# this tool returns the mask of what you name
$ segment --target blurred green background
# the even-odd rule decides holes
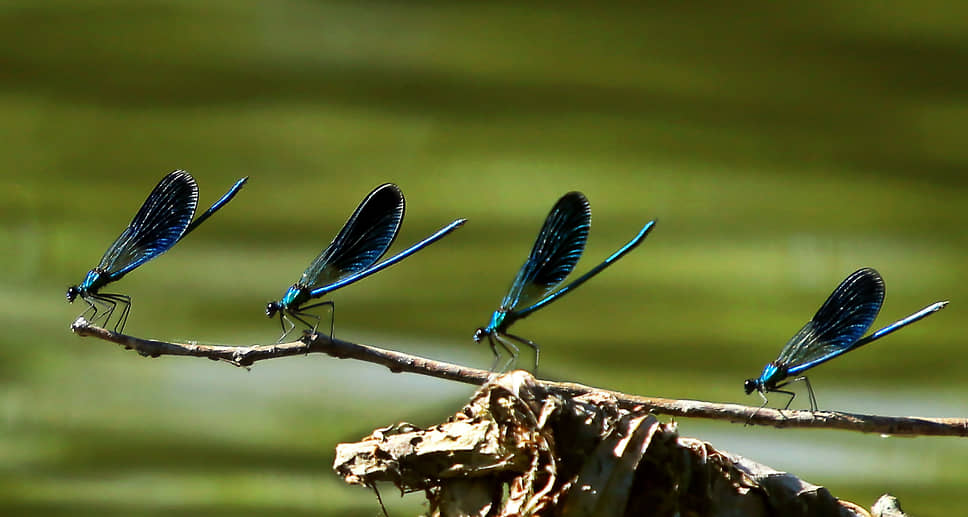
[[[38,515],[377,515],[373,493],[344,485],[330,471],[335,445],[400,420],[431,425],[459,408],[473,388],[320,356],[270,361],[247,371],[192,358],[144,359],[106,343],[74,337],[67,328],[84,305],[64,303],[64,291],[94,266],[161,176],[178,167],[194,173],[206,207],[243,174],[252,179],[236,200],[175,249],[111,286],[135,300],[127,331],[133,335],[223,343],[271,343],[279,325],[263,316],[265,302],[279,298],[373,187],[389,180],[402,186],[410,205],[395,251],[460,215],[470,220],[460,231],[391,269],[335,294],[337,336],[485,368],[491,352],[469,338],[497,306],[555,199],[577,188],[590,198],[595,218],[580,273],[600,261],[654,217],[660,224],[641,247],[581,289],[514,327],[543,345],[542,374],[638,394],[757,404],[742,392],[743,379],[756,376],[842,279],[858,267],[875,266],[885,278],[889,293],[877,324],[885,324],[940,299],[953,300],[947,310],[873,345],[810,372],[821,408],[895,415],[968,416],[963,338],[965,298],[968,16],[937,3],[748,2],[719,8],[692,2],[604,9],[569,4],[252,1],[9,1],[0,4],[0,236],[0,305],[0,512]],[[948,438],[893,439],[845,432],[780,430],[682,419],[681,432],[828,487],[836,495],[868,506],[884,491],[894,492],[913,515],[946,515],[963,507],[968,449],[964,440]],[[413,515],[422,508],[419,494],[399,499],[389,486],[382,491],[393,515]]]

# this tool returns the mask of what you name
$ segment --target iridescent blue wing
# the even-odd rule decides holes
[[[582,255],[586,243],[590,225],[591,214],[589,204],[584,195],[579,192],[569,192],[559,199],[547,217],[528,258],[519,271],[501,305],[501,309],[513,311],[518,306],[529,305],[535,300],[543,297],[569,275]]]
[[[197,206],[198,192],[196,182],[189,173],[177,169],[163,178],[149,195],[132,221],[105,253],[100,262],[98,268],[106,273],[113,282],[135,268],[170,249],[184,234],[193,217]]]
[[[424,239],[414,244],[390,258],[358,272],[348,275],[344,275],[338,280],[315,289],[310,292],[311,298],[317,298],[324,295],[329,292],[346,286],[378,272],[399,262],[423,248],[437,241],[461,226],[466,222],[466,219],[461,218],[450,223]]]
[[[548,295],[531,305],[515,311],[515,315],[519,318],[523,318],[535,311],[572,291],[576,288],[614,263],[630,251],[639,245],[655,226],[656,221],[654,220],[647,223],[633,239],[614,252],[601,263],[594,267],[578,278],[573,280],[567,285]]]
[[[788,368],[788,374],[794,375],[850,350],[867,331],[877,317],[885,296],[885,285],[878,272],[870,268],[863,268],[851,274],[838,286],[815,315],[782,349],[776,362]]]
[[[401,224],[405,208],[405,202],[402,192],[396,185],[387,183],[378,187],[365,198],[334,239],[307,268],[300,279],[299,284],[309,287],[331,284],[343,278],[368,268],[381,258],[393,243]]]

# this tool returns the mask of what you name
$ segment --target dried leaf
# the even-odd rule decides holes
[[[860,507],[834,498],[826,489],[724,451],[697,439],[680,437],[675,422],[663,424],[644,411],[621,409],[613,395],[598,391],[571,399],[548,393],[528,374],[519,370],[492,380],[475,393],[470,402],[449,420],[426,430],[404,423],[377,430],[356,444],[339,444],[333,469],[349,483],[371,486],[380,481],[390,481],[403,491],[425,491],[433,517],[457,517],[552,516],[556,517],[691,516],[871,516]]]
[[[564,517],[595,515],[602,517],[622,517],[627,504],[634,478],[639,462],[649,446],[653,435],[660,426],[654,415],[626,415],[611,432],[607,438],[600,442],[591,458],[584,465],[577,479],[571,486],[568,497],[564,502],[560,515]]]

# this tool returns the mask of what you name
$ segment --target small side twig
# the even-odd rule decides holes
[[[493,376],[492,372],[323,336],[306,334],[298,341],[268,345],[235,346],[169,342],[144,339],[118,333],[92,325],[83,318],[78,318],[70,329],[81,337],[93,337],[118,344],[149,358],[167,355],[199,357],[226,362],[241,367],[249,367],[261,360],[320,353],[343,359],[354,359],[385,366],[393,373],[407,372],[481,386]],[[654,413],[679,417],[702,418],[785,428],[816,428],[837,429],[897,436],[968,436],[968,418],[891,417],[830,411],[780,410],[735,404],[726,404],[701,401],[638,396],[571,383],[539,381],[543,389],[566,396],[573,397],[596,392],[606,393],[615,397],[622,408],[643,408]]]

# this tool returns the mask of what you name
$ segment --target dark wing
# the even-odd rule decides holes
[[[112,280],[116,280],[135,268],[170,249],[184,234],[193,217],[197,206],[198,192],[196,183],[192,176],[184,171],[176,170],[163,178],[149,195],[139,211],[128,226],[105,253],[100,262],[98,268],[105,272]]]
[[[391,266],[401,261],[414,253],[435,242],[458,228],[466,222],[466,219],[457,219],[424,239],[414,244],[408,248],[385,260],[361,271],[350,275],[345,275],[338,280],[310,291],[310,298],[316,298],[322,296],[331,291],[344,287]]]
[[[853,273],[840,284],[814,316],[786,345],[781,352],[776,362],[789,368],[788,373],[793,375],[850,350],[870,327],[878,314],[885,296],[885,285],[878,272],[870,268],[864,268]]]
[[[513,310],[520,305],[530,305],[534,301],[544,296],[567,277],[574,268],[583,253],[589,231],[591,215],[589,203],[581,192],[570,192],[559,199],[547,217],[528,258],[519,271],[501,305],[502,309]]]
[[[329,284],[347,276],[369,268],[384,255],[394,241],[404,216],[405,204],[402,192],[396,185],[387,183],[378,187],[364,199],[335,238],[308,267],[300,279],[300,284],[310,287]]]

